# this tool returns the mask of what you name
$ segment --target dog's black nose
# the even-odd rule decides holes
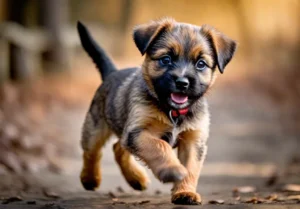
[[[184,77],[181,77],[177,78],[175,82],[176,82],[176,87],[180,90],[184,90],[188,89],[189,85],[189,81],[188,78]]]

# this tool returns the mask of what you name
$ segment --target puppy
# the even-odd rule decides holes
[[[139,52],[146,57],[141,67],[125,69],[118,71],[110,59],[92,38],[87,29],[82,23],[78,22],[78,30],[83,48],[94,61],[102,76],[103,83],[97,90],[85,119],[82,132],[83,164],[81,175],[81,181],[85,189],[94,190],[100,185],[101,179],[100,161],[102,156],[101,149],[113,133],[119,140],[113,147],[115,158],[125,178],[131,187],[137,190],[146,190],[149,180],[144,170],[135,160],[134,156],[142,160],[152,171],[155,176],[163,183],[174,182],[171,201],[176,204],[201,204],[201,196],[196,192],[198,179],[207,150],[206,142],[209,135],[209,117],[208,106],[205,95],[214,83],[218,69],[222,74],[225,67],[231,59],[236,49],[236,43],[222,33],[207,25],[199,27],[191,24],[179,23],[172,19],[165,18],[158,21],[154,21],[134,28],[133,38]],[[178,157],[173,150],[174,147],[178,147]]]

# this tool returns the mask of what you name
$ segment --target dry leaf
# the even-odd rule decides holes
[[[46,197],[57,199],[61,197],[57,194],[53,192],[49,191],[45,189],[44,188],[43,193]]]
[[[118,201],[113,203],[117,204],[126,204],[126,202],[122,201]]]
[[[59,195],[55,193],[50,191],[44,190],[43,192],[46,197],[55,198],[53,199],[58,199],[59,197]]]
[[[266,199],[270,201],[276,201],[278,199],[278,195],[276,194],[272,194],[266,197]]]
[[[112,202],[113,205],[118,204],[125,204],[127,203],[123,201],[119,201],[119,199],[117,198],[112,198],[113,204]]]
[[[264,202],[266,201],[260,198],[254,197],[252,197],[252,198],[245,201],[243,202],[246,203],[259,204]]]
[[[13,197],[11,197],[7,199],[6,199],[1,203],[4,204],[8,204],[12,202],[22,201],[23,199],[21,197],[17,196]]]
[[[207,203],[212,204],[224,204],[225,201],[220,199],[216,200],[211,200]]]
[[[238,187],[234,189],[233,188],[233,193],[236,193],[234,194],[239,193],[250,193],[255,191],[257,189],[255,187],[251,186],[244,186],[242,187]]]
[[[294,192],[300,192],[300,185],[298,184],[289,184],[285,185],[282,189],[283,191]]]
[[[300,201],[300,195],[290,195],[292,196],[288,196],[287,199],[290,200],[296,200]]]
[[[278,202],[285,202],[286,200],[286,198],[284,197],[279,197],[275,200]]]
[[[146,200],[139,202],[139,204],[143,204],[150,203],[150,200]]]

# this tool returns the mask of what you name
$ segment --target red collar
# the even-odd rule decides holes
[[[188,112],[188,108],[184,108],[186,109],[174,110],[172,110],[171,113],[172,113],[172,117],[178,117],[180,115],[186,115]]]

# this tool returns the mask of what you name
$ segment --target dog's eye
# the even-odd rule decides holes
[[[172,63],[171,57],[167,55],[162,57],[159,59],[160,64],[164,66],[171,65]]]
[[[206,69],[207,65],[205,61],[201,59],[197,61],[199,62],[196,63],[196,69],[200,71],[202,71]]]

